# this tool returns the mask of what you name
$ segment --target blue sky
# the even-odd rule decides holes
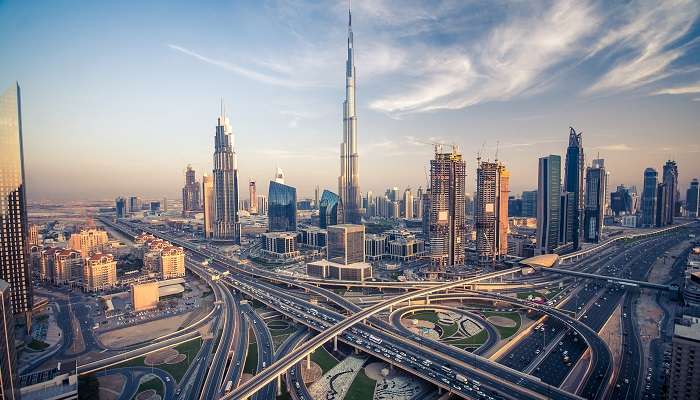
[[[339,166],[347,15],[347,1],[279,1],[173,2],[0,2],[0,83],[4,88],[17,79],[23,90],[25,157],[31,199],[93,199],[135,194],[147,197],[178,197],[188,162],[200,173],[211,170],[214,129],[221,96],[225,99],[236,138],[241,179],[254,178],[264,187],[278,165],[303,195],[310,195],[315,184],[335,190]],[[470,164],[468,182],[473,182],[477,151],[493,158],[498,141],[500,158],[511,170],[511,189],[516,193],[536,186],[537,157],[549,154],[564,154],[569,125],[583,131],[587,160],[600,153],[611,173],[611,184],[639,184],[645,166],[659,168],[668,157],[678,160],[683,193],[689,179],[700,175],[700,26],[698,1],[425,1],[354,1],[353,5],[358,95],[358,130],[362,189],[377,192],[391,186],[416,188],[425,184],[425,168],[433,150],[426,142],[457,143]]]

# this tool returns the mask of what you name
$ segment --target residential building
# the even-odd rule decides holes
[[[53,252],[52,275],[52,281],[56,284],[66,284],[72,281],[77,281],[82,280],[82,272],[84,261],[82,254],[78,250],[64,249]]]
[[[11,303],[15,314],[25,314],[28,328],[30,326],[33,301],[28,239],[27,202],[25,189],[24,162],[21,113],[21,96],[19,84],[15,84],[0,95],[0,177],[0,222],[0,278],[10,285]]]
[[[466,171],[465,162],[455,145],[451,152],[444,153],[441,146],[436,146],[434,159],[430,163],[430,196],[429,239],[431,251],[430,257],[433,268],[441,269],[448,266],[463,265],[465,261],[466,232],[465,211],[465,187]]]
[[[652,227],[656,225],[657,194],[657,171],[652,168],[647,168],[644,172],[644,177],[641,210],[641,227]]]
[[[15,335],[15,319],[13,318],[14,310],[12,306],[12,299],[15,297],[10,284],[4,280],[0,280],[0,312],[2,319],[0,322],[0,399],[7,400],[20,400],[20,384],[17,379],[16,372],[17,365]]]
[[[605,207],[607,196],[607,173],[602,159],[593,160],[592,166],[586,169],[586,187],[583,226],[584,232],[584,240],[587,242],[597,243],[601,240],[602,236],[603,221],[605,212]]]
[[[268,196],[268,230],[271,232],[281,232],[296,231],[297,224],[296,211],[296,188],[284,184],[276,181],[270,181]]]
[[[83,257],[86,258],[103,250],[103,246],[109,241],[108,235],[106,231],[92,228],[90,229],[83,229],[79,232],[71,235],[68,241],[68,248],[80,251]]]
[[[566,239],[563,243],[572,242],[574,249],[578,249],[581,235],[580,227],[584,205],[584,153],[582,143],[582,132],[578,132],[572,127],[570,127],[569,142],[566,155],[563,191],[573,193],[574,203],[571,209],[574,211],[565,216],[571,220],[563,224],[571,229],[565,235],[561,235]]]
[[[538,254],[552,253],[558,247],[559,243],[561,188],[561,157],[557,155],[550,155],[539,159],[537,201],[537,250]]]
[[[343,105],[343,138],[340,149],[340,174],[338,180],[338,191],[345,209],[345,218],[347,222],[355,224],[361,223],[361,217],[363,213],[361,209],[359,178],[359,164],[357,146],[357,129],[355,73],[353,32],[351,22],[351,15],[349,12],[346,68],[345,81],[346,85],[345,98]]]
[[[231,240],[235,243],[240,243],[239,199],[237,158],[235,150],[234,138],[230,124],[222,105],[221,113],[217,120],[215,139],[213,178],[214,203],[215,207],[213,226],[213,235],[215,239]]]
[[[160,255],[159,272],[162,279],[168,279],[181,277],[185,277],[185,253],[183,248],[175,246],[167,246],[161,250]]]
[[[694,178],[691,182],[687,190],[686,195],[686,208],[688,217],[693,218],[697,218],[699,210],[699,200],[700,194],[699,190],[700,188],[698,178]]]
[[[188,164],[185,173],[185,184],[182,190],[182,207],[183,215],[187,215],[200,210],[200,206],[201,202],[200,197],[200,185],[196,178],[196,171]]]
[[[678,169],[676,161],[668,160],[663,167],[663,184],[667,187],[668,193],[668,198],[667,203],[663,204],[663,211],[666,215],[665,217],[667,226],[674,223],[674,218],[680,211],[676,209],[676,205],[679,200],[678,197]]]
[[[97,291],[113,287],[117,284],[116,261],[111,254],[97,253],[88,257],[84,265],[83,278],[83,282],[86,290],[91,291]]]
[[[324,190],[320,200],[319,215],[319,227],[323,229],[327,228],[330,225],[336,225],[345,223],[344,207],[341,198],[334,193],[328,190]]]
[[[202,178],[202,193],[204,217],[204,236],[206,239],[210,239],[214,237],[214,225],[216,209],[214,191],[214,182],[212,177],[205,174]]]
[[[477,172],[477,179],[474,217],[476,229],[476,242],[477,262],[480,267],[495,267],[497,261],[507,255],[508,209],[509,173],[503,164],[497,162],[479,161]]]

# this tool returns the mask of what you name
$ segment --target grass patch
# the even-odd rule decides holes
[[[179,363],[173,364],[162,364],[153,367],[170,373],[177,383],[183,377],[193,359],[199,351],[203,343],[201,337],[174,347],[178,352],[187,355],[186,359]],[[140,357],[126,361],[115,366],[119,368],[137,367],[141,367],[145,366],[144,360],[146,356],[142,356]]]
[[[441,339],[445,339],[450,337],[454,335],[458,330],[458,323],[454,323],[449,325],[445,325],[439,324],[442,328],[443,333]]]
[[[289,336],[290,335],[277,335],[272,337],[272,340],[275,353],[277,350]]]
[[[533,291],[529,291],[527,292],[518,292],[517,294],[517,298],[520,299],[528,299],[529,296],[532,296],[533,299],[537,297],[547,300],[549,298],[544,294],[539,292]]]
[[[315,363],[319,365],[322,370],[324,374],[338,364],[338,362],[324,347],[320,347],[312,353],[311,358]]]
[[[159,378],[155,376],[151,376],[151,379],[140,384],[137,390],[137,394],[150,389],[155,390],[157,394],[163,397],[164,391],[163,383]]]
[[[248,351],[246,357],[243,372],[245,373],[254,374],[257,372],[258,354],[258,348],[256,343],[250,343],[248,347]]]
[[[435,312],[429,311],[420,311],[407,316],[406,317],[406,318],[413,319],[422,320],[430,322],[437,324],[439,320],[439,318]]]
[[[26,346],[30,348],[30,349],[38,351],[42,351],[48,347],[50,345],[42,341],[36,339],[32,339],[32,341]]]
[[[373,398],[375,389],[376,381],[370,378],[365,374],[364,369],[361,369],[355,378],[350,387],[345,397],[345,400],[365,400]]]
[[[479,346],[485,343],[488,338],[488,334],[486,330],[482,329],[481,331],[474,335],[467,337],[449,341],[444,342],[454,346],[463,348],[464,347],[470,347]]]
[[[521,317],[519,313],[515,312],[483,312],[484,316],[487,318],[491,316],[499,316],[513,320],[517,324],[513,327],[504,327],[494,324],[494,326],[499,333],[501,339],[505,339],[513,335],[520,329],[521,323]]]

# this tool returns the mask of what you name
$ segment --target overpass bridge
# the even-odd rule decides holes
[[[538,268],[539,271],[573,276],[588,279],[602,280],[611,283],[617,283],[628,286],[664,291],[673,291],[678,289],[674,289],[669,285],[658,284],[644,281],[640,281],[623,278],[614,277],[605,275],[589,273],[557,268]]]

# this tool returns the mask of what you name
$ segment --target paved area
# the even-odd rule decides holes
[[[349,356],[331,369],[309,388],[309,392],[314,399],[333,400],[343,400],[349,388],[365,361],[365,358],[354,356]]]
[[[174,332],[186,321],[192,312],[152,321],[124,328],[117,329],[103,333],[98,336],[101,343],[107,347],[116,349],[129,346],[156,338],[160,336]]]
[[[99,396],[100,400],[117,400],[120,396],[124,389],[126,381],[126,377],[124,375],[116,373],[118,374],[107,375],[98,377],[99,385]]]

